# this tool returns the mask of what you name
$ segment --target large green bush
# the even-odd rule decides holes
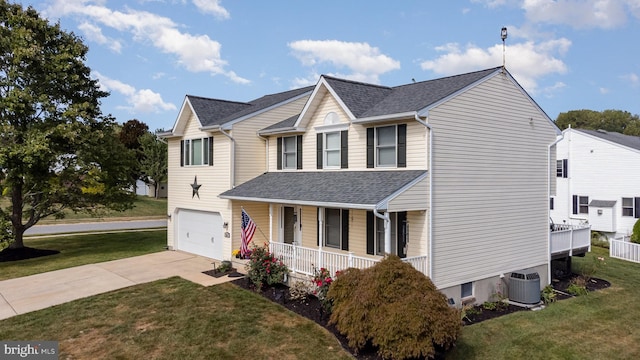
[[[264,285],[273,285],[284,282],[289,272],[288,268],[281,260],[277,258],[265,247],[257,247],[252,250],[249,261],[246,265],[247,275],[255,286],[257,290],[261,290]]]
[[[374,266],[365,270],[349,269],[338,276],[330,287],[327,295],[333,302],[333,311],[329,320],[348,340],[351,347],[360,351],[369,343],[378,348],[378,352],[383,358],[402,359],[425,357],[429,358],[435,355],[437,349],[445,350],[453,346],[462,330],[459,311],[449,307],[445,296],[437,290],[430,279],[396,256],[389,256]]]
[[[640,219],[638,219],[635,224],[633,228],[633,232],[631,236],[631,242],[638,243],[640,243]]]

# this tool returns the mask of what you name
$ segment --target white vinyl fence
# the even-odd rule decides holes
[[[633,262],[640,263],[640,244],[638,244],[618,239],[610,239],[610,257],[629,261]]]

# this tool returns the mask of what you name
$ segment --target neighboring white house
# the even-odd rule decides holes
[[[555,224],[576,224],[589,222],[591,230],[600,232],[609,238],[631,235],[635,223],[640,217],[640,137],[625,135],[615,132],[609,132],[602,130],[569,129],[563,130],[564,137],[557,145],[557,162],[556,171],[557,193],[551,199],[552,209],[550,213],[551,219]]]

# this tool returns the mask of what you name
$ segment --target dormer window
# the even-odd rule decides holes
[[[315,127],[317,135],[317,169],[335,169],[348,168],[348,123],[341,123],[338,115],[334,112],[329,112],[325,117],[323,125]]]

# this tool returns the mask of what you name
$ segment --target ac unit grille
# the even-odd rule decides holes
[[[540,302],[540,279],[539,274],[532,269],[527,269],[525,270],[512,272],[510,276],[509,287],[509,300],[516,302],[527,304],[534,304]]]

